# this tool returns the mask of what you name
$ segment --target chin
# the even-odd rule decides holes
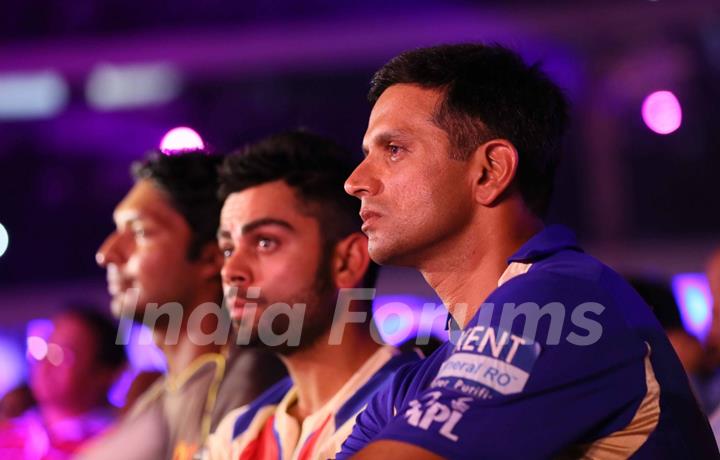
[[[383,265],[391,263],[394,257],[393,242],[386,241],[388,240],[376,238],[369,238],[368,243],[368,253],[371,259],[376,263]]]
[[[369,256],[374,262],[380,265],[389,265],[398,266],[415,267],[415,266],[405,252],[397,250],[397,248],[387,247],[391,245],[379,245],[370,243],[368,249]]]
[[[382,265],[391,264],[391,258],[389,254],[385,250],[376,247],[372,245],[369,245],[368,250],[369,255],[372,260],[376,263]]]

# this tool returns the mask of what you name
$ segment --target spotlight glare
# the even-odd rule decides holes
[[[0,225],[0,258],[5,253],[8,247],[9,243],[9,235],[5,227],[1,224]]]
[[[167,155],[170,155],[181,152],[204,149],[205,145],[200,135],[194,130],[188,127],[176,127],[167,132],[160,142],[160,150]]]
[[[649,129],[658,134],[664,135],[669,134],[675,131],[681,126],[682,118],[682,108],[676,96],[671,91],[656,91],[647,96],[642,105],[642,118]]]

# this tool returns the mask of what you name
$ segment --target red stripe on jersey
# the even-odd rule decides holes
[[[298,460],[306,460],[311,458],[311,454],[323,430],[331,418],[333,414],[329,414],[328,416],[318,429],[310,435],[304,444],[298,457]]]
[[[237,459],[239,460],[276,460],[280,459],[280,447],[274,433],[274,416],[271,416],[265,423],[256,439],[249,443]]]

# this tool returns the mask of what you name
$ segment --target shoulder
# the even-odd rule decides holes
[[[639,330],[661,329],[649,306],[620,275],[591,256],[578,251],[566,250],[547,258],[534,263],[526,273],[514,277],[496,289],[487,299],[473,321],[480,319],[485,315],[486,321],[502,312],[506,315],[514,311],[535,312],[553,316],[557,321],[565,323],[565,327],[570,330],[577,324],[584,322],[583,317],[590,317],[603,327],[636,335]]]
[[[392,379],[388,384],[386,388],[389,397],[386,402],[390,411],[396,412],[397,408],[403,405],[406,400],[414,398],[417,394],[423,391],[435,377],[440,367],[452,351],[454,345],[450,342],[446,342],[426,358],[407,363],[397,369],[394,374]]]

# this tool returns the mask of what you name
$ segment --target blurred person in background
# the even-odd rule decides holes
[[[26,382],[19,385],[6,392],[0,400],[0,423],[6,420],[14,418],[19,416],[28,409],[35,406],[36,402],[29,386]]]
[[[249,402],[284,374],[284,369],[274,356],[254,350],[244,351],[227,345],[232,339],[226,332],[222,338],[223,324],[230,330],[228,317],[201,311],[195,324],[190,321],[195,311],[206,305],[214,305],[219,312],[223,295],[219,273],[223,260],[216,239],[221,204],[217,197],[217,169],[222,157],[198,151],[169,155],[153,151],[145,160],[132,165],[135,184],[113,213],[116,228],[103,243],[96,256],[98,264],[106,269],[112,310],[115,315],[143,322],[152,329],[155,341],[167,359],[168,373],[140,397],[120,424],[82,452],[82,459],[160,459],[189,460],[224,414]],[[168,315],[158,316],[151,313],[155,307],[171,306]],[[215,332],[220,334],[220,340],[197,340]]]
[[[707,337],[705,345],[706,352],[704,366],[705,376],[699,383],[702,398],[709,409],[711,426],[720,447],[720,407],[718,403],[720,399],[720,247],[711,254],[706,267],[706,272],[712,297],[712,321],[710,331]]]
[[[660,280],[647,277],[631,277],[628,281],[652,309],[666,333],[687,374],[694,389],[695,381],[703,366],[704,354],[703,346],[696,337],[687,332],[683,325],[680,314],[680,310],[670,286],[667,281]]]
[[[4,423],[0,430],[0,458],[7,459],[40,460],[59,460],[69,458],[91,439],[106,430],[115,419],[117,411],[108,403],[107,395],[111,386],[124,368],[126,361],[124,347],[115,343],[117,329],[114,323],[99,313],[88,309],[70,308],[58,314],[53,320],[53,331],[46,342],[35,343],[29,354],[32,360],[30,368],[30,387],[38,404],[19,417]]]

